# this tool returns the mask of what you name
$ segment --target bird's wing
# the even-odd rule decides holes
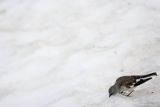
[[[153,78],[151,78],[150,76],[150,78],[142,79],[140,79],[137,81],[136,82],[134,85],[135,87],[144,83]]]

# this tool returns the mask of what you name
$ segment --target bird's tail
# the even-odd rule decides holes
[[[137,79],[146,78],[152,76],[157,76],[157,73],[155,72],[152,73],[144,75],[138,75],[134,77]]]

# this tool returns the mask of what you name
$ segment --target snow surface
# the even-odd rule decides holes
[[[136,74],[144,74],[152,72],[160,73],[160,1],[158,0],[0,0],[0,107],[160,107],[160,81],[159,76],[153,78],[152,80],[137,88],[131,97],[127,97],[119,95],[108,98],[108,89],[115,81],[118,76]]]

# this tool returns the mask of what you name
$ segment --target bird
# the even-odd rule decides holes
[[[109,97],[111,97],[113,95],[119,94],[118,93],[126,96],[130,96],[132,92],[133,92],[136,87],[152,79],[152,76],[157,76],[157,73],[156,72],[152,72],[154,73],[150,73],[145,75],[136,75],[122,76],[117,79],[114,85],[111,86],[108,91],[109,93]]]

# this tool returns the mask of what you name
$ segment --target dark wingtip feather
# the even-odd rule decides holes
[[[153,75],[158,76],[156,72],[154,72]]]

